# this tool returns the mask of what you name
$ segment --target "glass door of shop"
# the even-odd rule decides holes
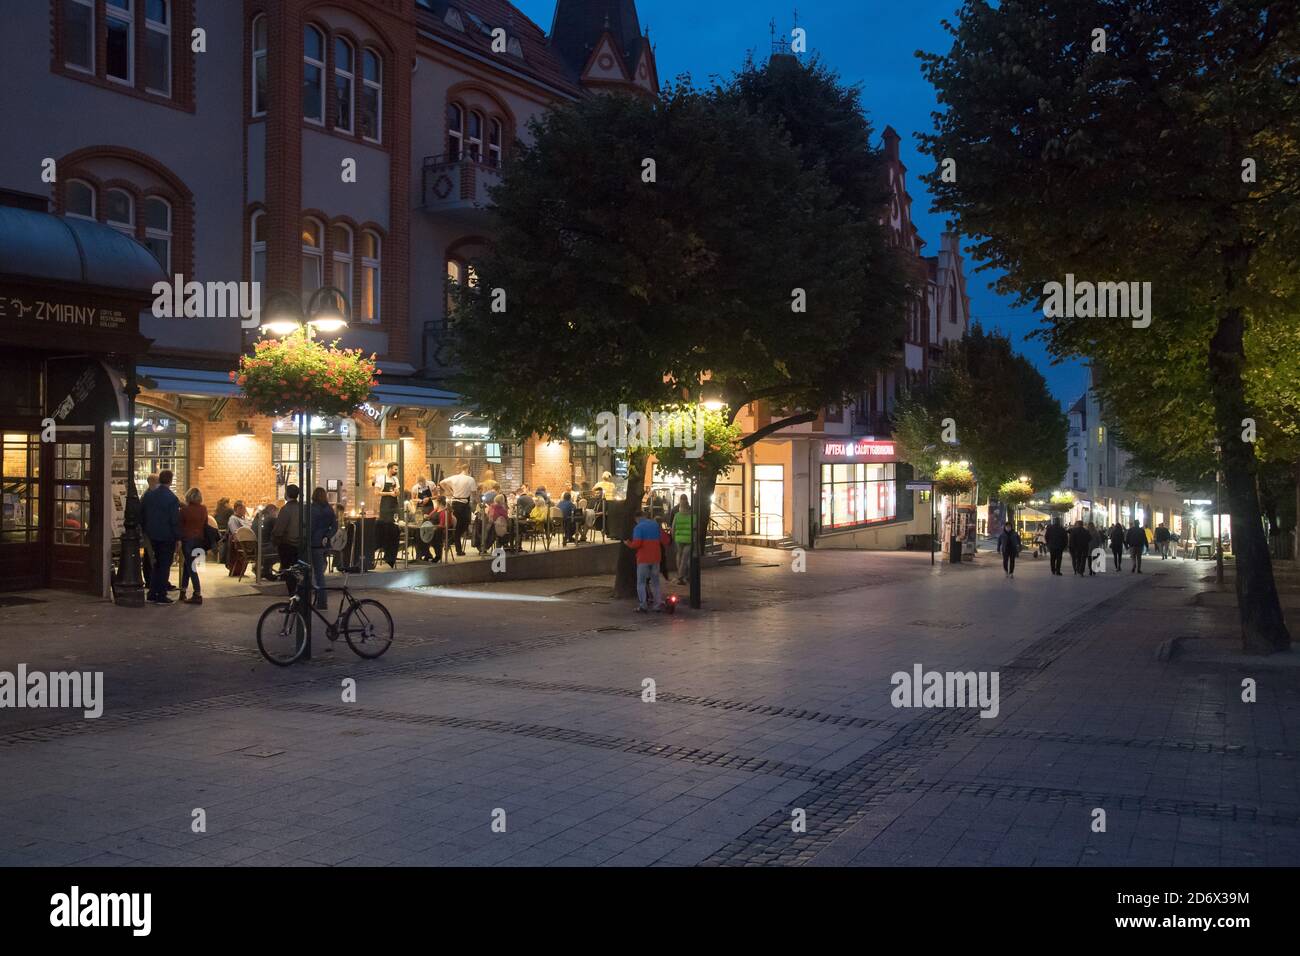
[[[94,473],[94,429],[79,433],[65,426],[53,446],[52,530],[49,582],[50,587],[86,590],[92,586],[93,560],[92,547],[95,541],[93,477]]]
[[[753,526],[753,534],[770,537],[782,537],[784,527],[784,465],[754,465],[755,511]]]

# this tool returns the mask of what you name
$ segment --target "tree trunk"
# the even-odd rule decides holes
[[[647,453],[644,449],[631,449],[629,453],[627,488],[622,516],[615,526],[607,526],[606,530],[609,537],[620,542],[630,539],[635,522],[635,512],[639,510],[644,493],[644,484]],[[616,599],[636,598],[636,552],[625,546],[621,546],[615,576],[613,595]]]
[[[1235,581],[1244,653],[1266,654],[1289,649],[1291,640],[1282,614],[1265,533],[1263,529],[1256,484],[1257,465],[1252,444],[1241,439],[1242,420],[1248,416],[1243,377],[1245,316],[1242,307],[1231,305],[1224,309],[1209,347],[1209,364],[1217,433],[1221,447],[1223,479],[1232,523],[1231,529],[1236,565]],[[1229,263],[1229,288],[1237,271]]]

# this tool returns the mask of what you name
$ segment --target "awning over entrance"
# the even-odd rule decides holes
[[[100,223],[56,216],[28,209],[0,206],[0,343],[45,351],[136,354],[146,351],[151,341],[139,334],[139,313],[150,305],[153,285],[167,278],[152,254],[135,240]]]
[[[240,393],[239,388],[230,380],[228,372],[201,369],[179,368],[160,366],[139,366],[136,372],[157,384],[149,386],[159,391],[185,395],[221,397],[237,397]],[[374,404],[416,408],[460,407],[463,403],[462,397],[452,392],[424,385],[384,381],[371,393]]]
[[[137,375],[150,380],[154,383],[151,387],[163,392],[186,395],[234,397],[239,395],[239,388],[230,380],[228,372],[193,369],[171,368],[159,366],[137,366]]]

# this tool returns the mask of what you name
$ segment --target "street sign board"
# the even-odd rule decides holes
[[[933,488],[933,482],[917,481],[912,482],[908,482],[904,485],[906,490],[915,491],[931,491]]]

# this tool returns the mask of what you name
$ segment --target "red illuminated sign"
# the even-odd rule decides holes
[[[823,458],[842,458],[867,462],[885,462],[897,460],[895,443],[891,441],[880,441],[873,439],[856,439],[854,440],[828,440],[824,443]]]

